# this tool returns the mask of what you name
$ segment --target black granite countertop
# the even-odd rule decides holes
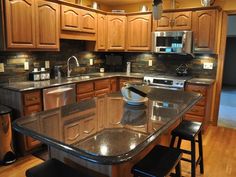
[[[120,76],[121,77],[125,77],[142,78],[145,76],[144,75],[140,73],[130,73],[130,74],[119,72],[115,72],[117,73],[94,73],[76,76],[69,78],[54,79],[42,81],[32,81],[16,82],[0,84],[0,88],[3,88],[16,91],[26,91],[38,89],[42,89],[50,87],[59,86],[63,85],[76,83],[93,80],[102,79]]]
[[[211,85],[215,83],[215,79],[203,78],[193,78],[187,81],[187,82],[192,84],[205,85]]]
[[[13,124],[13,128],[19,132],[39,140],[49,145],[83,159],[87,160],[91,162],[110,165],[124,162],[131,159],[147,147],[167,130],[171,126],[188,110],[201,98],[201,94],[154,88],[146,86],[140,86],[136,88],[147,93],[147,99],[137,105],[128,104],[123,98],[120,93],[113,93],[100,98],[96,98],[82,102],[69,105],[63,107],[34,114],[30,116],[17,119]],[[98,101],[103,98],[105,105]]]

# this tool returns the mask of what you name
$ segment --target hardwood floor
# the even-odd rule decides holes
[[[203,136],[204,164],[205,171],[204,175],[200,175],[198,167],[197,171],[197,176],[206,177],[235,177],[236,175],[236,130],[222,127],[215,127],[211,126]],[[9,166],[4,166],[0,167],[0,177],[25,177],[25,170],[42,162],[43,161],[33,156],[27,156],[17,160],[17,162]],[[182,169],[184,177],[190,177],[190,166],[187,162],[182,162]],[[182,147],[189,148],[190,144],[184,141]]]

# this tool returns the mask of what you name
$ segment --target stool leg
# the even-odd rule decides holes
[[[178,139],[177,148],[180,149],[182,140],[180,137]]]
[[[171,140],[170,147],[174,147],[175,139],[177,137],[173,136],[172,136]]]
[[[193,140],[195,139],[191,140],[191,177],[195,177],[196,175],[196,171],[195,170],[196,166],[195,153],[195,140]]]
[[[198,139],[199,149],[200,163],[200,173],[203,174],[204,173],[203,158],[203,154],[202,139],[202,132],[200,131],[198,135]]]
[[[176,167],[175,170],[176,168],[176,173],[175,177],[182,177],[181,172],[181,162],[180,160]]]

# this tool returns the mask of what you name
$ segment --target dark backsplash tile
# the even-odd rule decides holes
[[[126,62],[131,62],[131,71],[139,73],[175,73],[175,69],[181,64],[187,64],[190,69],[190,74],[196,77],[215,78],[216,74],[217,64],[217,60],[215,56],[213,57],[197,56],[193,59],[189,54],[188,56],[182,55],[166,55],[154,54],[149,52],[145,53],[140,53],[128,52],[130,53],[118,52],[113,53],[107,52],[89,52],[85,51],[85,41],[69,40],[61,40],[61,48],[59,52],[0,52],[0,62],[4,63],[5,71],[4,73],[0,73],[0,83],[5,82],[23,81],[28,80],[28,76],[29,72],[33,70],[34,66],[39,68],[44,67],[46,60],[50,61],[50,70],[53,77],[53,70],[54,66],[58,65],[62,65],[62,76],[66,76],[66,71],[67,60],[70,56],[74,55],[79,59],[80,67],[73,67],[73,61],[71,61],[73,69],[72,75],[83,73],[87,73],[98,72],[100,67],[104,67],[106,72],[126,72]],[[213,70],[204,70],[202,66],[203,66],[203,62],[211,62],[215,64]],[[30,70],[25,72],[24,68],[24,62],[29,62]],[[152,59],[153,66],[148,66],[148,61]],[[93,58],[93,65],[89,65],[89,60]]]

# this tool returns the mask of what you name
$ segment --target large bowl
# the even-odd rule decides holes
[[[122,87],[121,92],[123,96],[126,100],[136,102],[134,101],[140,102],[145,101],[145,97],[142,96],[134,92],[129,90],[128,87]]]

